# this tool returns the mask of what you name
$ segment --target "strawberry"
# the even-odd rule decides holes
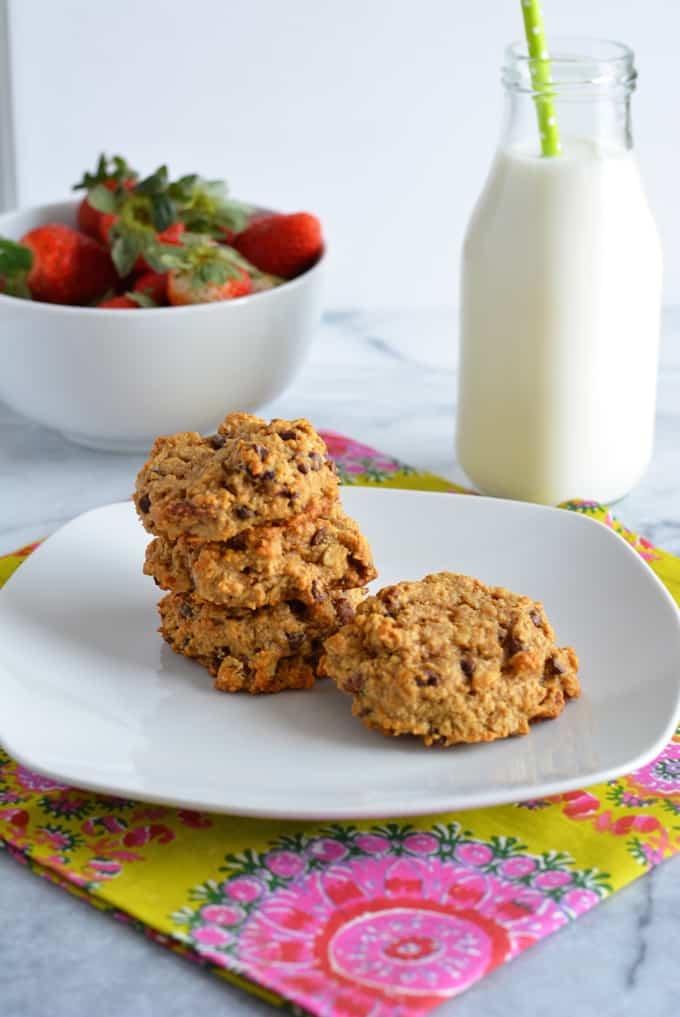
[[[147,271],[140,275],[135,281],[133,285],[133,292],[145,294],[152,299],[158,307],[167,303],[167,275],[158,273],[151,271]]]
[[[100,212],[91,206],[86,196],[81,202],[78,208],[77,215],[77,222],[79,230],[95,239],[102,239],[102,229],[101,222],[105,214]],[[109,180],[102,183],[105,188],[113,192],[118,185],[115,181]],[[132,189],[134,182],[131,180],[122,181],[122,187],[127,190]]]
[[[34,299],[57,304],[88,304],[102,296],[105,292],[115,287],[118,279],[108,251],[91,238],[61,223],[54,223],[41,226],[28,232],[21,240],[21,244],[30,249],[33,255],[33,264],[27,278],[28,287]]]
[[[119,217],[114,213],[97,212],[98,218],[98,222],[97,226],[98,232],[96,238],[103,244],[108,247],[110,239],[109,234],[112,227]]]
[[[101,308],[120,309],[138,309],[142,306],[138,302],[125,295],[118,295],[99,302],[96,306]]]
[[[102,153],[93,174],[85,173],[81,181],[74,185],[73,190],[85,189],[89,190],[101,185],[112,193],[120,187],[126,190],[132,189],[138,174],[129,167],[126,161],[121,156],[115,156],[110,160]],[[80,231],[98,240],[101,236],[100,227],[101,212],[93,207],[85,196],[79,206],[77,214],[77,221]]]
[[[182,248],[182,267],[169,271],[167,288],[169,302],[174,305],[183,305],[227,300],[252,293],[250,267],[237,252],[209,240],[195,239]],[[257,270],[253,269],[253,273],[259,277]]]
[[[199,282],[193,277],[192,273],[179,270],[174,270],[169,273],[167,286],[169,302],[176,306],[223,301],[250,294],[252,290],[251,280],[247,272],[243,269],[239,269],[237,275],[228,279],[221,283],[212,282]]]
[[[301,212],[287,215],[277,214],[253,222],[233,240],[233,245],[246,259],[263,272],[288,279],[300,274],[312,266],[324,252],[320,221],[316,217],[308,213]]]

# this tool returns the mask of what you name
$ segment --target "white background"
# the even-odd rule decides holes
[[[311,210],[322,217],[331,254],[329,306],[429,305],[456,302],[459,252],[465,224],[490,162],[499,127],[501,107],[499,69],[504,43],[522,33],[519,0],[194,0],[58,0],[9,0],[19,203],[26,204],[62,196],[102,149],[124,152],[143,172],[166,160],[173,171],[226,177],[235,195],[285,210]],[[635,137],[648,193],[659,224],[666,256],[666,303],[680,303],[680,221],[677,60],[680,49],[680,2],[672,0],[546,0],[548,33],[602,35],[629,43],[637,53],[641,84],[634,100]]]

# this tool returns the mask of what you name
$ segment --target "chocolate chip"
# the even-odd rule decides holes
[[[311,584],[311,593],[314,601],[320,603],[327,599],[328,595],[326,591],[318,580],[313,580]]]
[[[335,602],[335,608],[338,619],[343,625],[351,622],[354,620],[355,614],[354,609],[349,601],[343,598]]]
[[[294,615],[299,618],[304,618],[307,614],[307,606],[302,601],[295,599],[288,601],[289,608]]]
[[[542,628],[543,624],[542,617],[540,611],[536,609],[537,610],[532,610],[529,614],[529,616],[534,625],[539,628]]]
[[[294,440],[297,436],[297,432],[291,429],[278,432],[277,433],[280,438],[285,441]]]
[[[473,676],[475,669],[475,664],[473,660],[467,657],[463,657],[460,661],[460,668],[464,675],[469,678]]]
[[[271,481],[275,479],[276,474],[274,469],[268,469],[259,475],[259,480],[262,482],[267,482]]]
[[[431,742],[431,746],[443,746],[447,744],[447,740],[445,736],[440,735],[433,738]]]
[[[291,650],[296,651],[301,647],[305,640],[305,634],[302,632],[295,633],[291,632],[286,632],[285,634]]]
[[[310,546],[316,546],[322,542],[325,538],[327,534],[327,528],[321,527],[316,530],[310,542]]]
[[[251,518],[255,515],[254,511],[246,506],[240,505],[242,506],[238,506],[234,509],[234,513],[239,519],[243,520]]]
[[[399,610],[400,604],[395,587],[388,587],[379,594],[380,598],[382,601],[388,614],[394,618]]]
[[[440,684],[440,676],[431,670],[425,670],[421,676],[416,676],[415,681],[419,687],[432,687]]]
[[[149,512],[151,506],[151,502],[149,497],[146,493],[140,497],[138,504],[140,511],[146,514]]]
[[[512,633],[508,633],[504,642],[504,649],[508,657],[512,657],[516,654],[525,650],[526,646],[518,639]]]
[[[551,657],[547,662],[550,667],[553,674],[560,675],[566,673],[566,669],[555,657]]]
[[[317,471],[321,469],[324,463],[322,456],[315,452],[309,454],[309,458],[311,465],[312,470]]]
[[[226,437],[220,434],[215,434],[207,438],[214,450],[218,450],[224,447],[226,443]]]
[[[246,536],[242,533],[238,534],[226,541],[226,547],[231,550],[241,551],[246,549]]]
[[[279,489],[279,490],[275,492],[277,496],[286,497],[292,499],[297,496],[287,487],[283,487]]]
[[[343,690],[350,693],[356,693],[360,692],[364,684],[364,680],[359,672],[355,672],[344,681],[342,685]]]
[[[257,453],[261,461],[263,461],[267,458],[268,450],[262,446],[257,444],[253,444],[252,447]]]
[[[305,475],[309,473],[309,467],[308,465],[304,463],[300,463],[299,465],[298,463],[298,470],[301,474]]]
[[[193,609],[189,603],[183,602],[180,608],[180,612],[181,616],[188,619],[192,618],[194,613]]]

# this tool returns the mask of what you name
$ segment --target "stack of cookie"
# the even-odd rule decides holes
[[[353,618],[355,607],[364,595],[363,586],[376,575],[369,546],[355,522],[342,511],[335,468],[320,437],[308,421],[264,420],[241,412],[228,415],[213,436],[205,438],[194,432],[159,438],[137,479],[135,502],[143,526],[155,537],[147,549],[144,571],[170,593],[160,602],[161,634],[175,651],[198,660],[215,678],[215,687],[221,691],[261,693],[312,687],[324,640]]]

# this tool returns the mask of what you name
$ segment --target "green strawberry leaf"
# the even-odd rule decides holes
[[[101,184],[98,184],[88,191],[87,196],[88,202],[92,207],[98,211],[105,213],[116,213],[118,204],[115,193],[110,190]]]
[[[119,233],[114,226],[113,230],[117,232],[111,250],[111,256],[119,276],[124,277],[130,273],[143,247],[144,242],[139,233],[131,232]]]
[[[129,291],[124,295],[143,308],[151,308],[159,306],[146,292],[133,291]]]
[[[194,274],[195,280],[201,284],[214,285],[222,285],[230,278],[235,277],[238,273],[229,263],[216,261],[209,261],[199,265]]]
[[[99,157],[94,173],[85,172],[81,180],[72,186],[72,190],[78,190],[82,189],[89,190],[106,181],[114,180],[118,183],[138,177],[138,173],[132,169],[122,156],[116,155],[109,159],[103,152]]]
[[[33,264],[33,252],[27,247],[6,238],[0,238],[0,273],[5,279],[29,272]]]
[[[162,165],[152,174],[135,185],[134,190],[137,194],[152,195],[159,194],[165,191],[168,185],[168,173],[166,165]]]
[[[32,300],[32,295],[27,283],[25,276],[18,276],[5,279],[3,292],[7,295],[23,299]]]
[[[176,219],[175,208],[171,200],[166,193],[153,193],[151,200],[151,216],[154,227],[158,232],[162,232],[170,226]]]
[[[164,274],[172,270],[180,270],[186,268],[187,262],[186,255],[181,245],[170,245],[151,241],[144,246],[144,257],[151,269],[156,272]]]
[[[223,237],[222,226],[238,231],[245,227],[249,211],[244,204],[227,199],[227,188],[224,180],[206,180],[195,174],[188,174],[169,184],[168,193],[177,206],[179,220],[192,232],[206,234],[218,239]]]

